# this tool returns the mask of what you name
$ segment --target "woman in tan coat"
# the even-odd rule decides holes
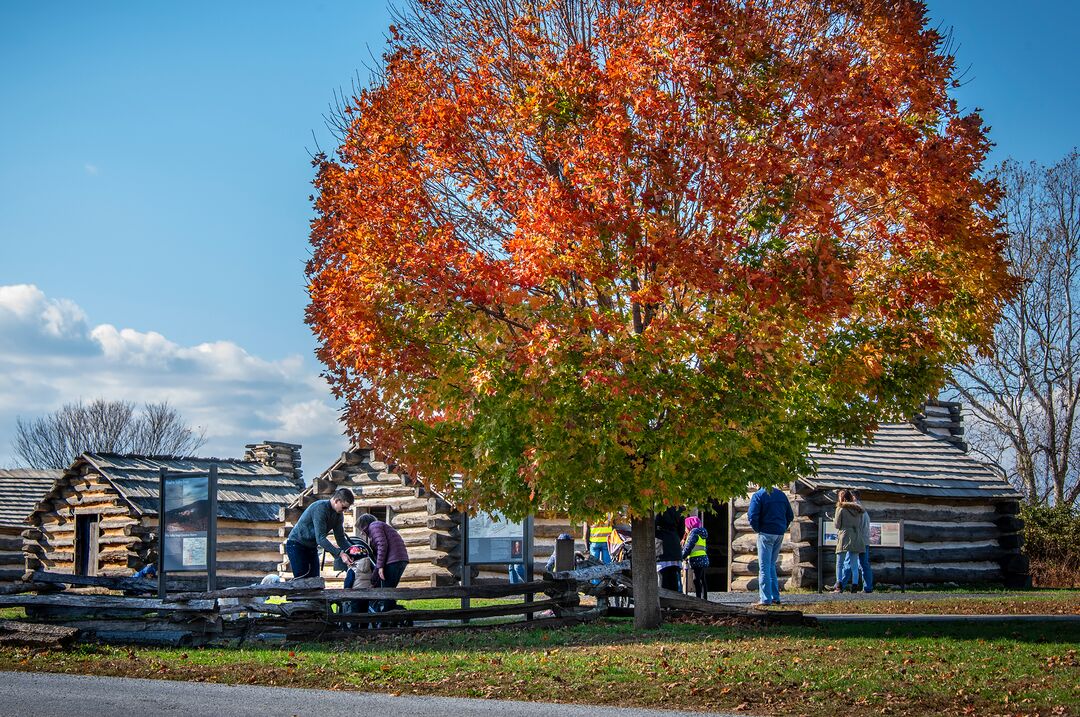
[[[862,517],[865,511],[855,500],[850,490],[840,490],[833,523],[838,537],[836,548],[840,571],[833,592],[842,592],[844,584],[849,583],[854,587],[859,581],[859,555],[864,551],[868,538]]]

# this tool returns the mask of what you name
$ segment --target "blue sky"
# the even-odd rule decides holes
[[[389,15],[382,0],[298,2],[0,2],[0,268],[0,466],[14,463],[9,450],[15,415],[36,416],[70,399],[104,397],[140,401],[168,398],[191,420],[209,428],[208,453],[238,455],[244,443],[267,438],[304,442],[307,477],[315,476],[345,444],[336,434],[334,403],[319,379],[311,335],[303,322],[312,150],[334,146],[322,120],[338,88],[346,88],[380,55]],[[935,0],[928,5],[935,24],[951,29],[965,84],[955,94],[964,107],[982,107],[996,143],[994,162],[1008,157],[1052,163],[1080,142],[1075,127],[1080,94],[1076,48],[1080,3],[1048,1],[1022,6],[1006,0]]]

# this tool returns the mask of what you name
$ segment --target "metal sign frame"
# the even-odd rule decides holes
[[[163,466],[159,469],[158,544],[158,596],[164,600],[167,593],[166,583],[167,573],[184,572],[207,572],[207,591],[216,590],[217,534],[218,504],[218,466],[214,464],[210,466],[207,478],[207,492],[206,503],[207,507],[206,548],[206,556],[205,565],[189,569],[166,568],[166,555],[168,542],[166,538],[169,524],[166,508],[166,487],[169,480],[189,479],[203,476],[199,474],[185,473],[171,473]]]
[[[463,521],[462,536],[463,545],[462,562],[464,566],[481,566],[515,564],[524,564],[528,570],[532,555],[532,545],[533,517],[528,515],[522,523],[522,550],[520,559],[516,559],[477,561],[472,560],[469,552],[470,536],[470,516],[466,515]]]
[[[505,560],[485,562],[470,562],[469,557],[469,530],[470,516],[466,513],[461,523],[462,549],[460,580],[461,587],[467,587],[471,585],[471,566],[482,566],[516,564],[521,563],[525,565],[526,582],[532,582],[534,578],[534,520],[531,514],[522,522],[522,560]],[[467,609],[472,601],[467,597],[461,597],[461,609]],[[529,603],[533,602],[533,595],[526,594],[524,602]],[[528,613],[525,620],[530,621],[534,618]]]

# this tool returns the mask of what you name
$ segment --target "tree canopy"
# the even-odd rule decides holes
[[[989,145],[980,116],[961,113],[948,94],[955,70],[941,34],[927,26],[924,4],[910,0],[590,0],[413,0],[391,28],[390,46],[374,78],[341,108],[340,145],[332,156],[318,156],[308,318],[351,433],[450,494],[450,475],[464,476],[459,502],[516,516],[544,508],[586,517],[626,507],[634,514],[743,493],[749,481],[778,484],[808,469],[807,445],[863,437],[879,418],[907,415],[944,381],[943,367],[987,339],[1012,282],[1002,258],[1003,236],[993,214],[999,192],[979,174]]]

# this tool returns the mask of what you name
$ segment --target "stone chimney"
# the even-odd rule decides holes
[[[918,430],[928,435],[940,438],[951,443],[961,450],[967,452],[968,446],[963,437],[964,431],[962,419],[962,406],[960,402],[950,401],[928,400],[924,405],[921,412],[913,418],[912,422]]]
[[[266,441],[255,444],[247,444],[244,459],[259,462],[271,467],[293,478],[294,481],[302,490],[305,486],[302,476],[300,452],[302,445],[273,441]]]

